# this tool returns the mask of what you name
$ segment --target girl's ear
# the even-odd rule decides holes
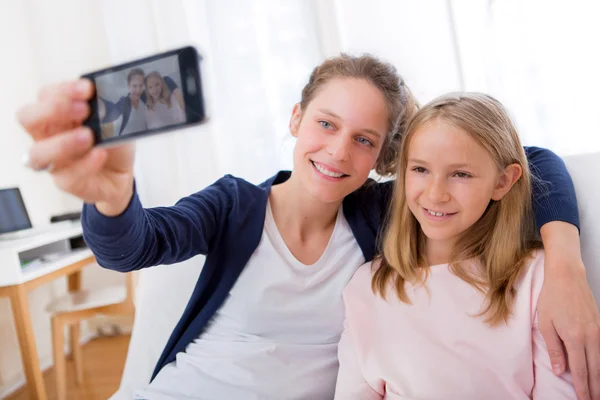
[[[300,124],[302,116],[302,112],[301,108],[300,103],[296,103],[293,109],[289,124],[290,134],[291,132],[292,136],[297,137]]]
[[[519,180],[522,175],[522,167],[518,164],[509,164],[504,170],[501,174],[495,187],[492,196],[492,200],[498,201],[502,199],[510,190],[515,183]]]

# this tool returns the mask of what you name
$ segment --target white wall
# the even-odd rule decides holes
[[[34,100],[40,85],[76,77],[82,73],[108,65],[109,58],[99,4],[95,2],[83,2],[76,0],[58,0],[50,2],[38,0],[3,1],[0,13],[0,47],[3,52],[0,74],[2,78],[2,89],[0,93],[0,187],[19,186],[34,225],[49,223],[49,216],[80,209],[80,202],[56,189],[48,175],[32,172],[21,166],[21,157],[27,150],[31,142],[16,121],[15,114],[19,107]],[[0,298],[0,399],[10,389],[22,383],[24,378],[16,333],[8,299]],[[29,303],[41,365],[47,367],[52,364],[50,325],[49,315],[44,311],[45,306],[56,296],[65,292],[65,279],[39,288],[29,294]],[[120,275],[96,268],[84,270],[83,287],[124,281]]]
[[[367,52],[380,56],[395,65],[419,101],[425,103],[437,96],[447,92],[461,90],[460,76],[455,56],[447,0],[433,0],[422,2],[407,0],[335,0],[337,23],[340,33],[341,50],[354,53]]]
[[[494,2],[484,0],[458,1],[452,1],[456,24],[466,89],[489,93],[502,102],[509,110],[524,144],[547,147],[562,156],[600,151],[600,121],[597,117],[597,111],[600,107],[600,98],[596,95],[600,90],[600,59],[592,49],[597,47],[600,26],[597,21],[600,10],[600,2],[580,1],[576,2],[532,0],[506,0]]]

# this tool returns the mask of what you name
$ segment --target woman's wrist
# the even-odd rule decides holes
[[[566,222],[558,221],[552,221],[542,226],[540,230],[546,256],[545,268],[546,272],[563,272],[574,273],[581,272],[585,274],[585,268],[581,256],[579,232],[576,226]]]
[[[95,205],[96,209],[102,214],[109,217],[115,217],[121,215],[128,207],[134,194],[134,189],[133,178],[130,185],[127,185],[127,190],[120,197],[113,200],[96,202]]]

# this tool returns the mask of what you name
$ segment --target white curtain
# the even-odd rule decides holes
[[[521,136],[526,144],[548,147],[563,156],[600,150],[600,98],[597,94],[600,90],[600,60],[597,56],[598,39],[600,35],[600,2],[577,0],[573,1],[513,0],[449,0],[452,7],[458,58],[461,67],[464,89],[488,92],[496,97],[509,108],[519,129]]]
[[[275,2],[264,0],[228,0],[130,1],[106,0],[103,4],[103,19],[114,64],[189,44],[196,45],[202,53],[206,96],[211,121],[204,125],[143,140],[137,143],[136,176],[138,189],[144,206],[170,205],[181,197],[201,189],[228,172],[256,183],[262,182],[281,168],[291,168],[291,153],[293,142],[287,126],[293,105],[300,100],[301,90],[313,67],[319,63],[335,38],[327,37],[323,43],[318,15],[323,6],[315,1],[289,0]],[[137,290],[136,317],[126,365],[120,389],[114,399],[129,399],[135,389],[146,385],[157,360],[192,291],[204,260],[202,256],[174,266],[163,266],[142,271]]]

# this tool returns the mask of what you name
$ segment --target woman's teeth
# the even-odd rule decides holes
[[[314,162],[313,163],[313,164],[318,171],[323,174],[330,177],[339,178],[345,175],[346,174],[340,173],[336,173],[328,170],[319,165],[318,163]]]

